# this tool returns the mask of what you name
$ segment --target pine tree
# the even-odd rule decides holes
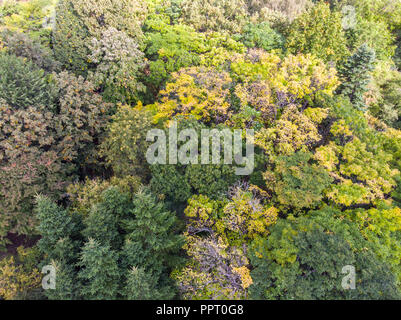
[[[135,218],[132,220],[126,220],[126,229],[129,233],[126,239],[126,247],[135,247],[139,250],[134,257],[132,256],[128,258],[130,266],[135,266],[139,265],[152,267],[160,265],[169,265],[174,254],[182,246],[182,240],[181,236],[174,234],[174,228],[177,222],[175,214],[166,210],[163,203],[158,202],[153,194],[146,189],[141,189],[135,196],[133,201],[134,209],[131,211]]]
[[[67,265],[66,263],[53,260],[50,264],[55,269],[56,275],[56,285],[55,289],[50,289],[45,291],[46,296],[50,300],[74,300],[79,298],[79,283],[76,278],[76,274],[73,265]]]
[[[36,201],[36,210],[39,223],[38,230],[41,236],[41,238],[38,243],[39,249],[48,257],[48,261],[61,258],[68,261],[67,257],[72,258],[73,254],[74,244],[70,238],[74,235],[77,227],[72,218],[67,211],[61,208],[55,203],[48,198],[43,196],[37,196]]]
[[[155,289],[155,279],[150,276],[143,268],[132,267],[129,271],[127,278],[126,288],[125,291],[125,295],[128,300],[156,300],[157,292]]]
[[[111,187],[102,193],[102,201],[92,207],[91,211],[85,222],[86,227],[82,234],[87,238],[92,238],[98,241],[104,245],[109,245],[116,250],[120,248],[122,244],[122,239],[119,228],[119,223],[121,218],[128,213],[129,207],[129,197],[119,191],[117,187]]]
[[[118,256],[116,252],[112,250],[109,245],[103,245],[99,242],[93,239],[89,239],[82,249],[79,265],[82,269],[78,272],[78,277],[82,282],[82,287],[81,294],[83,299],[92,300],[98,299],[101,300],[112,300],[118,297],[120,278],[120,271],[118,267]]]
[[[183,243],[183,238],[179,235],[175,235],[176,219],[175,214],[166,210],[163,204],[157,201],[153,194],[146,189],[141,189],[135,196],[133,201],[134,207],[132,212],[136,219],[132,220],[126,220],[125,226],[128,233],[123,250],[123,260],[126,267],[139,267],[144,269],[153,279],[157,279],[158,284],[157,289],[158,293],[162,299],[168,299],[173,297],[174,295],[168,275],[170,270],[177,265],[180,261],[177,254]]]
[[[370,73],[374,68],[374,63],[376,59],[375,51],[365,44],[364,44],[351,56],[348,59],[340,69],[340,74],[342,78],[342,85],[339,87],[338,92],[348,96],[355,107],[361,110],[364,110],[366,106],[364,102],[364,95],[367,90],[367,86],[370,80]]]

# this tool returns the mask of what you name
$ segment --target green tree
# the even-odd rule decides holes
[[[30,60],[37,68],[45,70],[45,72],[49,73],[55,71],[59,71],[60,67],[60,63],[54,59],[52,51],[38,42],[33,40],[27,35],[23,33],[15,32],[4,32],[1,37],[4,45],[4,49],[10,54]]]
[[[117,187],[111,187],[102,193],[101,199],[98,203],[93,205],[89,214],[84,221],[85,227],[83,231],[84,237],[93,239],[104,245],[108,245],[114,250],[119,250],[122,244],[121,230],[119,226],[121,219],[125,217],[130,207],[129,199],[128,195],[121,193]]]
[[[94,38],[100,42],[103,32],[112,27],[132,38],[141,46],[143,42],[143,35],[141,27],[147,13],[147,8],[145,0],[113,0],[100,3],[93,0],[60,0],[57,5],[55,27],[53,33],[53,45],[56,58],[68,69],[80,74],[86,74],[89,69],[96,66],[89,61],[90,49],[90,44]]]
[[[55,248],[61,239],[62,240],[67,239],[74,236],[77,230],[77,227],[73,220],[73,219],[65,209],[59,207],[58,205],[48,198],[43,196],[36,196],[36,207],[35,209],[38,217],[39,223],[38,229],[42,238],[38,241],[38,246],[43,253],[47,255],[49,259],[54,259],[59,257],[53,255]]]
[[[282,206],[298,209],[307,208],[312,208],[319,204],[324,196],[323,192],[333,181],[326,170],[321,166],[310,162],[312,154],[304,152],[298,152],[290,156],[279,156],[275,162],[275,168],[273,173],[266,172],[264,176],[267,188],[274,191],[277,201]]]
[[[295,218],[280,221],[271,229],[271,235],[266,239],[254,240],[251,262],[255,268],[251,273],[254,282],[250,289],[250,297],[256,299],[390,299],[399,299],[400,293],[397,287],[395,277],[388,265],[377,257],[371,246],[362,236],[351,222],[345,218],[339,220],[333,214],[341,214],[332,209],[325,209],[318,212],[313,212],[309,217]],[[354,266],[356,271],[356,290],[343,290],[342,285],[342,268],[349,265]]]
[[[340,75],[342,79],[342,83],[338,89],[339,92],[349,97],[354,106],[363,111],[366,107],[364,101],[364,95],[367,90],[367,86],[370,80],[370,72],[374,70],[375,52],[366,45],[363,45],[352,55],[348,59],[340,69]]]
[[[302,53],[310,53],[322,59],[326,62],[330,61],[337,62],[343,60],[347,55],[348,51],[346,45],[346,39],[344,31],[342,27],[342,22],[340,13],[331,11],[328,4],[321,2],[310,8],[306,13],[300,16],[290,25],[287,37],[286,45],[289,52],[293,54]]]
[[[109,245],[103,245],[99,242],[93,239],[89,239],[85,244],[82,249],[80,260],[78,264],[81,268],[78,274],[78,279],[82,280],[82,285],[81,294],[84,299],[93,300],[112,300],[117,298],[119,294],[120,282],[120,270],[118,266],[118,254],[111,249]]]
[[[184,202],[191,197],[192,194],[202,194],[208,196],[213,199],[220,198],[227,192],[230,186],[240,179],[235,174],[235,170],[233,166],[223,164],[224,156],[222,156],[220,164],[213,164],[201,165],[201,156],[198,156],[198,164],[181,164],[175,165],[169,164],[165,165],[161,164],[154,164],[150,166],[152,178],[150,182],[151,189],[156,193],[163,196],[177,204]],[[178,133],[184,129],[193,128],[201,138],[201,130],[207,127],[202,123],[198,123],[194,118],[186,119],[182,117],[176,117]],[[167,139],[169,139],[169,130],[165,129]],[[211,156],[213,147],[211,147],[209,151]],[[179,148],[185,143],[180,142]],[[223,125],[220,129],[227,129]],[[170,152],[167,147],[167,154]],[[200,138],[198,144],[200,147]]]
[[[128,232],[123,250],[123,260],[125,266],[141,268],[153,278],[158,280],[156,281],[158,294],[165,299],[174,298],[174,292],[172,285],[168,277],[168,271],[177,265],[180,261],[177,254],[183,243],[182,237],[176,233],[177,221],[175,214],[166,210],[163,203],[158,202],[154,196],[148,190],[143,189],[136,194],[133,201],[134,208],[131,212],[133,219],[125,220],[125,230]]]
[[[270,27],[269,23],[265,22],[257,24],[253,23],[245,25],[241,34],[235,36],[234,38],[239,41],[243,43],[246,47],[251,48],[260,48],[269,51],[275,49],[283,49],[285,41],[284,37],[279,33]]]
[[[107,164],[112,168],[116,177],[120,177],[133,176],[137,175],[143,178],[147,177],[149,171],[145,157],[146,151],[148,147],[148,143],[146,139],[147,132],[152,128],[151,123],[151,117],[149,113],[144,110],[139,110],[127,105],[118,106],[117,112],[113,115],[112,120],[107,129],[106,136],[101,145],[100,154],[105,156]]]
[[[129,272],[127,277],[127,281],[125,291],[125,295],[126,299],[131,300],[157,300],[157,291],[155,288],[155,279],[142,268],[131,267],[133,268],[129,270]]]
[[[39,106],[44,107],[49,111],[54,110],[54,101],[55,95],[54,88],[42,69],[37,68],[31,61],[24,61],[24,59],[11,54],[0,52],[0,99],[5,100],[8,104],[16,109]]]
[[[129,103],[138,99],[140,93],[145,91],[145,86],[137,79],[140,75],[145,67],[144,53],[138,49],[138,45],[135,40],[129,37],[125,32],[119,31],[115,27],[110,27],[102,33],[100,41],[94,37],[89,45],[89,49],[91,53],[88,58],[91,63],[96,64],[96,70],[93,72],[89,71],[89,78],[97,87],[102,88],[103,96],[110,101],[117,101]]]
[[[181,21],[187,24],[194,26],[196,30],[203,32],[210,31],[226,31],[234,33],[236,32],[240,32],[246,20],[247,12],[245,2],[242,0],[191,0],[184,0],[180,3],[181,9]]]
[[[369,89],[365,97],[366,102],[369,107],[370,113],[384,122],[391,127],[399,129],[401,128],[400,118],[401,114],[401,73],[395,69],[393,63],[381,63],[379,62],[372,74],[372,80],[368,87]]]

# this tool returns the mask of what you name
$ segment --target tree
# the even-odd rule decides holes
[[[53,138],[49,133],[53,120],[50,113],[43,114],[33,107],[15,111],[3,103],[0,109],[1,116],[0,143],[0,206],[3,213],[0,217],[0,241],[3,246],[7,232],[29,235],[35,234],[36,219],[32,212],[35,195],[41,193],[56,197],[60,196],[67,180],[64,172],[68,167],[62,167],[60,159],[56,152],[45,148],[54,142]]]
[[[38,254],[36,248],[29,249],[25,249],[22,247],[18,247],[16,256],[3,257],[0,261],[0,298],[7,300],[25,300],[29,299],[42,298],[40,290],[41,278],[41,274],[37,267],[38,259]]]
[[[245,47],[240,42],[236,41],[228,35],[218,32],[205,33],[197,32],[193,26],[178,24],[171,25],[163,21],[148,19],[146,25],[147,46],[145,51],[146,55],[149,60],[149,69],[143,80],[150,91],[145,97],[153,103],[154,97],[171,77],[171,73],[176,72],[183,68],[202,65],[208,67],[213,66],[217,68],[223,68],[231,57],[233,53],[241,53],[245,51]]]
[[[235,173],[233,165],[225,165],[221,156],[220,163],[203,165],[201,163],[201,156],[197,155],[198,164],[180,164],[176,165],[172,164],[154,164],[150,166],[152,178],[150,182],[151,189],[157,194],[161,195],[172,201],[176,204],[182,203],[191,197],[191,194],[203,194],[214,199],[221,198],[227,191],[230,185],[234,184],[239,178]],[[199,123],[193,118],[186,119],[183,117],[178,117],[173,120],[177,120],[177,132],[186,129],[193,129],[197,132],[197,136],[201,138],[201,130],[207,128],[203,123]],[[165,128],[166,137],[169,137],[169,129]],[[179,148],[185,143],[179,142],[178,146]],[[211,156],[213,147],[208,150]],[[166,154],[170,153],[167,147]],[[220,129],[226,129],[223,125]],[[198,148],[199,140],[196,142]]]
[[[282,15],[286,21],[291,22],[313,4],[310,0],[246,0],[249,12],[253,15],[259,15],[261,18],[268,14],[273,15]]]
[[[11,106],[16,109],[21,109],[29,107],[42,107],[50,111],[54,110],[54,101],[55,95],[54,88],[43,71],[35,66],[32,62],[28,61],[14,55],[1,52],[0,55],[0,99],[4,100]]]
[[[44,256],[42,261],[42,265],[51,265],[56,270],[56,288],[44,291],[49,300],[69,300],[79,298],[79,283],[77,279],[74,265],[77,264],[79,248],[81,244],[79,233],[81,228],[80,221],[71,216],[68,211],[60,207],[48,198],[43,196],[38,196],[36,199],[36,205],[35,210],[37,214],[39,222],[38,230],[41,236],[37,246]]]
[[[118,266],[118,256],[116,252],[111,249],[109,245],[103,245],[99,242],[93,239],[89,239],[83,247],[78,265],[81,269],[78,274],[78,279],[82,280],[82,285],[81,294],[84,299],[93,300],[112,300],[118,297],[120,285],[120,270]]]
[[[246,245],[250,240],[262,235],[267,235],[269,227],[277,222],[278,212],[276,208],[266,204],[259,198],[246,188],[234,187],[230,189],[228,199],[218,200],[212,200],[203,195],[195,196],[188,200],[188,204],[184,212],[185,216],[188,220],[187,225],[188,233],[193,234],[207,232],[211,233],[215,232],[226,243],[232,246],[240,247]]]
[[[365,43],[367,45],[375,51],[378,60],[389,61],[394,56],[396,47],[394,44],[395,40],[395,37],[389,27],[385,22],[381,21],[377,21],[367,20],[360,18],[357,21],[354,29],[347,30],[348,46],[352,53]]]
[[[0,233],[5,236],[9,232],[24,234],[34,234],[35,218],[32,212],[35,194],[48,195],[58,200],[64,189],[77,173],[85,173],[91,165],[95,163],[97,156],[94,151],[107,120],[110,104],[104,103],[100,95],[94,92],[93,85],[89,82],[65,72],[55,75],[51,79],[29,61],[25,63],[21,58],[2,56],[7,63],[14,61],[14,73],[11,66],[1,69],[5,73],[1,80],[9,80],[0,91],[6,98],[0,100],[0,163],[2,170],[0,170],[0,205],[6,214],[1,217],[3,227]],[[37,95],[35,90],[42,90]]]
[[[162,203],[157,202],[155,198],[148,190],[144,189],[139,191],[135,196],[133,202],[134,208],[131,212],[134,219],[126,220],[125,225],[125,229],[128,233],[126,237],[123,253],[124,264],[130,268],[132,267],[143,268],[146,273],[154,279],[158,279],[156,287],[159,295],[165,299],[171,298],[175,295],[168,277],[168,271],[175,267],[179,261],[177,254],[183,243],[181,236],[176,234],[177,220],[174,213],[167,211]]]
[[[347,51],[345,34],[342,26],[340,13],[331,11],[328,4],[321,2],[314,6],[308,11],[295,19],[289,28],[286,45],[289,52],[293,54],[302,53],[310,53],[327,62],[331,61],[336,62],[342,61],[347,55]]]
[[[350,219],[356,223],[361,233],[368,241],[374,243],[376,246],[375,254],[389,265],[392,271],[397,277],[398,286],[400,287],[401,280],[400,263],[400,257],[401,239],[398,232],[401,230],[401,209],[398,207],[391,208],[382,203],[376,208],[372,208],[368,210],[357,209],[349,213]]]
[[[133,108],[127,105],[121,105],[113,116],[112,121],[107,127],[106,136],[101,145],[100,154],[105,156],[107,164],[112,168],[116,177],[120,177],[133,176],[137,175],[141,177],[146,178],[148,174],[148,170],[145,156],[148,145],[146,138],[148,131],[152,128],[151,123],[151,115],[145,110],[138,110],[138,108]]]
[[[56,13],[56,17],[54,30],[52,34],[53,49],[56,60],[60,62],[65,69],[81,74],[86,74],[88,67],[87,57],[89,53],[87,46],[89,34],[83,21],[78,18],[74,13],[74,2],[69,0],[61,0],[57,2]]]
[[[147,14],[147,8],[145,0],[126,0],[122,1],[112,0],[100,3],[93,0],[62,0],[57,4],[55,27],[53,34],[53,45],[56,58],[68,69],[80,74],[86,74],[89,69],[96,66],[92,64],[88,61],[88,57],[91,53],[89,47],[93,38],[96,38],[100,42],[103,32],[112,27],[132,38],[141,46],[143,42],[143,34],[141,30],[141,26]]]
[[[51,41],[51,25],[48,20],[51,20],[53,1],[51,0],[33,0],[29,1],[19,2],[11,1],[2,1],[1,7],[2,15],[0,29],[8,30],[14,32],[23,33],[45,45],[49,45]]]
[[[54,77],[58,90],[58,110],[55,121],[54,128],[57,132],[57,143],[56,148],[60,153],[64,161],[70,161],[75,163],[82,172],[93,168],[97,163],[98,158],[96,151],[100,139],[107,125],[109,117],[113,110],[113,104],[105,102],[100,94],[96,92],[94,84],[80,76],[76,77],[75,75],[64,71]]]
[[[73,264],[68,264],[63,261],[52,260],[50,264],[54,269],[56,273],[56,285],[55,289],[46,290],[45,293],[49,300],[74,300],[80,298],[80,284],[77,278],[75,269]]]
[[[271,28],[268,22],[263,22],[257,24],[253,23],[245,25],[242,33],[235,36],[235,39],[241,41],[246,47],[251,48],[260,48],[269,51],[275,49],[283,49],[285,40],[281,34]]]
[[[85,228],[82,233],[84,237],[93,239],[104,245],[108,245],[114,250],[120,250],[122,243],[121,231],[119,223],[127,215],[127,211],[130,209],[129,196],[120,192],[117,187],[111,187],[102,193],[101,199],[98,203],[93,205],[89,214],[84,220]]]
[[[379,62],[372,74],[372,80],[368,87],[368,91],[365,96],[365,101],[369,108],[369,112],[375,117],[381,120],[386,124],[397,129],[401,128],[401,124],[399,120],[401,113],[400,114],[401,108],[401,73],[397,70],[395,70],[392,63],[381,63]]]
[[[60,63],[55,60],[52,53],[49,49],[38,42],[31,39],[30,37],[23,33],[15,32],[3,32],[2,37],[2,41],[4,45],[5,50],[10,54],[14,55],[18,57],[26,58],[31,61],[37,68],[45,70],[46,73],[50,73],[55,71],[59,71],[60,67]]]
[[[228,100],[230,92],[229,89],[232,81],[228,72],[220,72],[212,68],[198,67],[186,68],[172,74],[172,80],[166,85],[166,89],[159,93],[159,102],[156,102],[153,108],[158,111],[154,118],[155,122],[163,122],[171,118],[172,115],[178,112],[185,116],[192,115],[197,119],[201,119],[206,123],[211,121],[219,123],[224,122],[229,116],[229,111],[230,105]]]
[[[241,31],[245,21],[247,13],[245,4],[243,0],[222,0],[218,1],[214,0],[195,0],[193,1],[185,0],[180,3],[181,9],[181,20],[187,24],[194,26],[196,30],[203,32],[210,31],[227,31],[232,33]],[[203,17],[209,17],[206,19]]]
[[[361,110],[365,110],[366,108],[363,97],[367,90],[367,86],[370,80],[370,72],[374,70],[375,55],[374,51],[366,45],[362,45],[353,55],[349,57],[340,70],[340,75],[343,81],[337,91],[348,96],[355,107]]]
[[[332,96],[339,83],[337,76],[337,72],[334,68],[327,65],[320,59],[308,54],[289,55],[283,59],[275,54],[256,49],[251,49],[247,54],[234,56],[231,66],[232,78],[240,82],[235,89],[235,94],[240,100],[242,107],[248,105],[260,112],[263,122],[270,126],[272,122],[279,118],[281,110],[287,106],[295,104],[301,104],[305,109],[308,105],[312,107],[319,97],[326,96]]]
[[[133,267],[129,271],[127,278],[127,282],[125,291],[125,295],[126,299],[131,300],[157,300],[158,294],[157,296],[157,291],[155,288],[156,283],[155,279],[142,268],[137,268]]]
[[[175,270],[172,276],[177,281],[180,292],[183,298],[189,300],[200,300],[204,299],[211,300],[235,300],[246,299],[247,295],[247,289],[252,281],[249,275],[248,261],[242,250],[238,248],[228,246],[221,238],[212,234],[204,237],[189,234],[187,237],[185,248],[190,259],[183,268]]]
[[[274,173],[266,172],[264,176],[267,188],[273,190],[275,194],[278,203],[285,207],[291,207],[297,209],[308,208],[312,208],[319,204],[323,197],[325,189],[328,188],[332,181],[333,181],[324,167],[311,163],[310,162],[312,155],[309,153],[300,151],[290,156],[281,156],[276,159]],[[302,193],[302,197],[298,196]]]
[[[90,54],[88,58],[90,62],[96,64],[96,70],[93,72],[89,72],[89,79],[98,87],[102,88],[104,97],[110,101],[117,101],[129,103],[138,99],[139,93],[145,91],[145,86],[137,79],[145,67],[145,62],[144,53],[139,50],[137,43],[124,32],[120,31],[113,27],[110,27],[102,33],[101,39],[93,38],[89,46]]]
[[[47,197],[41,196],[36,196],[36,212],[39,222],[38,230],[41,236],[41,238],[38,243],[39,248],[46,256],[48,260],[61,258],[70,263],[71,256],[75,255],[73,251],[67,254],[67,249],[64,253],[67,255],[63,256],[53,255],[57,252],[56,247],[61,241],[65,241],[64,239],[72,238],[77,233],[77,227],[72,218],[67,211],[60,207]]]
[[[251,261],[256,268],[250,273],[254,281],[250,289],[250,297],[256,299],[378,299],[399,299],[400,293],[397,287],[395,277],[388,265],[377,257],[369,243],[364,240],[354,225],[347,218],[340,220],[332,215],[341,214],[335,210],[327,208],[318,212],[314,212],[308,217],[293,219],[281,220],[274,226],[268,239],[255,240],[252,248]],[[356,290],[344,290],[341,285],[343,277],[342,268],[349,265],[354,266],[356,271]]]

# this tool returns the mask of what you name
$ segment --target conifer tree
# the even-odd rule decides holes
[[[56,277],[55,280],[55,289],[50,289],[45,291],[46,296],[50,300],[74,300],[79,298],[79,283],[76,278],[76,273],[73,265],[69,265],[63,262],[53,260],[50,264],[54,268]]]
[[[156,299],[157,293],[155,289],[155,282],[153,278],[148,274],[147,274],[143,268],[132,267],[129,271],[127,278],[127,281],[125,293],[128,300],[145,300]]]
[[[139,259],[140,265],[144,265],[145,261],[147,266],[154,267],[164,263],[166,260],[171,261],[172,255],[182,245],[182,240],[181,236],[175,235],[174,231],[177,221],[175,214],[166,210],[163,204],[157,201],[154,195],[146,189],[141,189],[135,196],[133,201],[134,207],[132,213],[136,218],[132,220],[127,220],[126,228],[129,233],[126,240],[126,246],[130,246],[129,243],[135,243],[139,250],[138,254],[135,259]],[[134,261],[130,261],[132,266],[136,265]],[[143,257],[143,261],[139,256]]]
[[[86,227],[82,234],[87,238],[92,238],[105,245],[109,245],[114,249],[119,249],[122,243],[122,238],[119,231],[119,223],[122,216],[128,212],[129,201],[129,197],[119,191],[117,187],[111,187],[102,193],[102,201],[99,203],[93,206],[89,215],[85,220]]]
[[[74,246],[70,238],[76,231],[76,224],[66,210],[62,209],[55,203],[48,198],[43,196],[37,196],[36,201],[36,210],[39,223],[38,230],[41,235],[41,238],[38,243],[39,249],[47,256],[49,260],[54,259],[62,258],[68,261],[67,255],[71,258]]]
[[[100,242],[93,239],[89,239],[82,249],[80,260],[78,264],[82,269],[78,272],[78,277],[82,282],[82,287],[81,294],[83,299],[92,300],[98,299],[101,300],[112,300],[117,298],[119,293],[120,273],[118,266],[118,256],[116,252],[112,250],[109,245],[102,245]]]
[[[36,199],[37,204],[36,209],[39,221],[38,229],[42,237],[38,244],[39,248],[45,256],[42,265],[50,265],[54,267],[56,274],[56,289],[45,290],[45,294],[49,300],[69,300],[78,298],[78,287],[79,283],[76,278],[76,272],[74,266],[77,261],[80,242],[78,234],[80,221],[70,216],[68,212],[60,207],[48,198],[43,196],[38,196]]]
[[[367,90],[367,86],[370,80],[370,73],[374,68],[374,64],[376,57],[374,50],[364,44],[352,55],[348,59],[340,69],[340,73],[342,77],[342,85],[339,87],[338,92],[348,96],[356,108],[363,110],[365,109],[364,96]]]
[[[152,278],[157,279],[159,293],[162,299],[167,299],[172,298],[174,294],[171,289],[170,282],[168,278],[168,270],[176,266],[180,259],[176,255],[183,243],[183,239],[180,235],[176,235],[174,231],[177,221],[174,213],[167,211],[162,203],[158,202],[154,196],[146,189],[141,189],[135,196],[133,201],[134,207],[132,212],[136,219],[126,221],[126,229],[129,233],[126,238],[125,244],[123,250],[124,255],[123,259],[126,267],[139,267],[144,269]]]

